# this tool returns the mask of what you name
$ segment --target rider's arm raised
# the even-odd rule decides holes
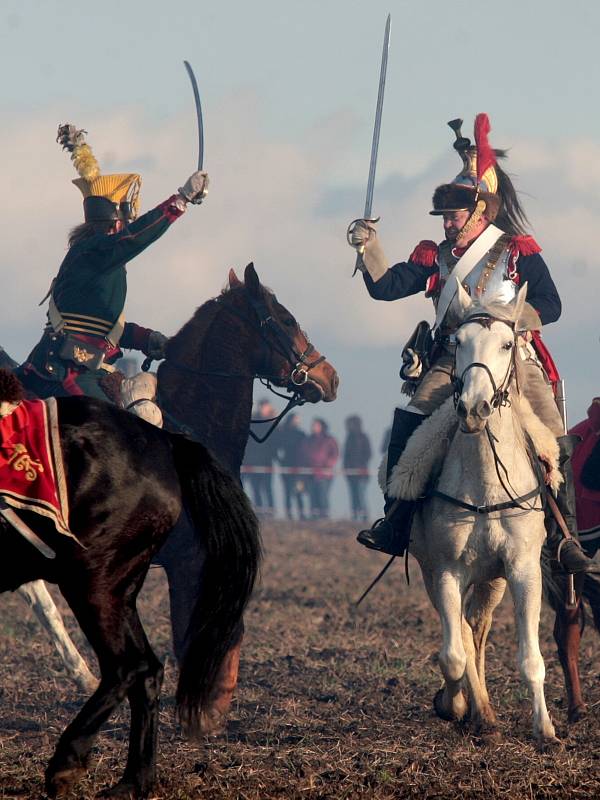
[[[155,208],[142,215],[120,232],[102,238],[97,245],[104,250],[107,256],[104,260],[104,268],[108,270],[129,261],[140,253],[164,234],[171,224],[185,212],[185,201],[177,194],[172,196]]]

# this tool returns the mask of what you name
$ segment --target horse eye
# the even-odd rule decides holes
[[[511,350],[513,346],[513,343],[511,342],[506,342],[502,347],[503,350]]]

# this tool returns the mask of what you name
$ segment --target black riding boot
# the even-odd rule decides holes
[[[565,538],[551,512],[547,517],[546,521],[547,535],[547,542],[552,554],[567,573],[600,572],[600,564],[593,561],[584,553],[577,538],[577,530],[575,496],[575,491],[571,463],[571,457],[574,449],[579,440],[576,436],[566,435],[558,438],[560,451],[559,458],[560,470],[564,480],[559,489],[556,499],[556,503],[573,538]]]
[[[399,556],[403,555],[408,545],[410,537],[410,531],[416,503],[412,501],[391,499],[384,493],[385,504],[384,509],[385,517],[376,521],[370,529],[360,531],[357,537],[357,541],[369,548],[392,555]],[[387,458],[386,485],[389,480],[392,471],[402,454],[411,435],[426,417],[420,414],[408,412],[397,408],[395,412]]]

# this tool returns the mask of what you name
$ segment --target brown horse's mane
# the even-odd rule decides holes
[[[243,284],[231,286],[226,285],[219,295],[208,300],[198,307],[192,316],[170,340],[167,350],[167,355],[172,355],[180,345],[190,340],[196,342],[203,340],[213,322],[223,300],[229,300],[233,302],[247,292],[247,287]],[[261,289],[263,297],[269,310],[274,310],[274,306],[277,302],[274,292],[267,287],[261,284]]]

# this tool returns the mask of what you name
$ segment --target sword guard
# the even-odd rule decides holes
[[[352,238],[354,232],[358,226],[359,223],[369,223],[374,224],[380,221],[380,217],[375,218],[358,218],[352,221],[348,227],[346,235],[348,244],[356,250],[358,255],[357,256],[355,267],[352,276],[353,278],[357,271],[364,272],[365,268],[361,258],[364,253],[365,248],[364,245],[357,245],[353,243]]]
[[[374,224],[380,222],[380,217],[375,218],[357,218],[350,223],[347,230],[346,236],[348,244],[355,249],[362,255],[364,251],[364,245],[357,245],[352,242],[352,237],[356,229],[360,223]]]

